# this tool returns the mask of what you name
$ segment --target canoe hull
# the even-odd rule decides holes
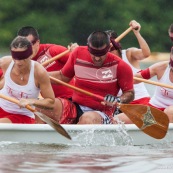
[[[118,145],[141,145],[165,143],[169,142],[173,142],[173,124],[171,123],[167,134],[164,138],[159,140],[153,138],[149,136],[144,133],[133,124],[125,125],[127,131],[122,130],[119,125],[62,125],[70,135],[72,138],[72,140],[69,140],[58,133],[50,126],[46,124],[0,124],[0,141],[7,141],[25,143],[40,143],[51,144],[74,145],[105,145],[109,146]]]

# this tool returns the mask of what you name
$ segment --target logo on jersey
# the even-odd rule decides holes
[[[102,69],[98,69],[96,73],[97,78],[100,80],[112,80],[114,78],[114,74],[112,72],[111,68],[100,68]]]
[[[46,55],[43,55],[42,57],[41,55],[37,61],[41,64],[42,64],[47,61],[51,59],[52,58]],[[50,63],[44,68],[46,69],[50,67],[55,64],[55,61],[54,61]]]
[[[113,77],[112,73],[110,69],[109,69],[105,71],[102,71],[103,77],[103,79],[112,78]]]
[[[30,97],[31,93],[27,93],[20,91],[15,90],[8,86],[6,88],[9,95],[17,99],[26,98],[26,99]]]

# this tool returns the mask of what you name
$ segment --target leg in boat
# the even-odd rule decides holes
[[[93,111],[89,111],[84,113],[83,113],[81,117],[80,116],[78,124],[102,124],[103,120],[103,119],[99,113]]]
[[[60,117],[61,116],[63,107],[62,104],[61,100],[58,98],[56,98],[55,101],[53,110],[51,109],[46,109],[36,108],[36,110],[44,114],[54,120],[59,123]],[[36,117],[36,123],[39,124],[44,124],[45,122],[40,119],[40,118],[36,116],[35,119]]]
[[[125,123],[123,124],[133,124],[133,122],[123,113],[121,113],[117,115],[114,115],[118,117],[117,118],[121,121]],[[114,117],[114,119],[115,123],[117,121],[116,118],[117,117]]]
[[[0,121],[0,123],[12,123],[12,121],[10,119],[6,118],[1,118]]]
[[[173,123],[173,106],[168,106],[164,111],[164,113],[166,113],[168,117],[170,123]]]

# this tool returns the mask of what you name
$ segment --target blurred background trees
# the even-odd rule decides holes
[[[107,30],[112,29],[116,31],[120,34],[129,27],[129,22],[133,19],[139,22],[142,26],[141,33],[148,43],[152,52],[169,52],[172,45],[168,35],[168,28],[173,21],[172,14],[173,0],[142,0],[144,1],[136,0],[80,0],[17,0],[0,0],[0,53],[7,51],[12,40],[16,35],[17,32],[20,27],[29,25],[37,28],[40,35],[41,43],[54,43],[66,46],[71,42],[76,42],[80,45],[86,45],[86,39],[90,33],[96,30]],[[121,41],[123,48],[131,47],[133,46],[138,47],[137,41],[132,31]]]

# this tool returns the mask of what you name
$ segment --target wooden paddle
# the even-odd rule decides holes
[[[114,40],[117,42],[118,42],[125,36],[132,30],[132,27],[130,27],[127,29]]]
[[[44,114],[40,112],[39,112],[34,109],[29,105],[27,105],[26,108],[32,112],[37,116],[43,120],[44,122],[48,124],[53,128],[59,133],[65,137],[69,139],[71,139],[70,135],[68,134],[62,126],[55,121]],[[9,101],[14,103],[16,104],[20,103],[18,102],[20,101],[14,98],[10,97],[0,94],[0,98],[2,98]]]
[[[127,104],[117,103],[121,111],[125,113],[134,124],[145,133],[154,138],[158,139],[162,139],[166,134],[168,129],[169,121],[167,115],[163,112],[155,108],[148,106],[136,104]],[[91,96],[100,100],[101,101],[105,100],[104,99],[104,97],[100,96],[79,88],[71,85],[62,81],[57,79],[50,76],[50,79],[53,81],[68,87],[72,89],[85,94]]]
[[[44,66],[44,67],[48,65],[48,64],[53,62],[53,61],[57,60],[63,56],[70,52],[70,49],[67,49],[67,50],[61,53],[46,61],[41,64]]]
[[[173,89],[173,86],[162,83],[154,81],[143,79],[144,78],[133,77],[133,79],[138,81],[150,84],[163,87]]]

